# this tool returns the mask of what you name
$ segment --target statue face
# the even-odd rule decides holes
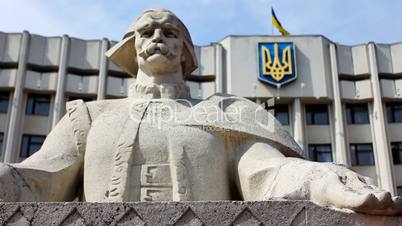
[[[181,63],[184,59],[183,51],[184,39],[183,34],[179,27],[178,22],[175,16],[166,12],[147,12],[135,23],[135,46],[137,54],[137,61],[139,68],[150,73],[167,74],[176,72],[181,69]]]

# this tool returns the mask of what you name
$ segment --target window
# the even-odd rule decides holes
[[[397,195],[402,197],[402,186],[398,186],[397,189]]]
[[[7,113],[8,111],[9,100],[10,96],[8,95],[11,95],[7,92],[0,92],[0,113]]]
[[[329,124],[328,110],[327,105],[323,104],[313,104],[315,105],[310,104],[308,105],[306,105],[306,119],[307,125],[325,125]]]
[[[47,136],[33,135],[23,135],[22,140],[20,151],[20,157],[22,158],[26,158],[30,156],[40,149],[46,137]]]
[[[332,156],[331,144],[309,144],[309,152],[310,160],[320,162],[331,162],[333,161]]]
[[[395,164],[402,164],[402,142],[392,142],[391,145],[392,152],[393,158],[394,165]]]
[[[350,124],[365,124],[369,123],[369,119],[368,108],[367,104],[348,104],[346,105],[347,123]]]
[[[26,114],[33,115],[38,115],[47,116],[49,115],[50,105],[50,95],[37,95],[30,94],[28,97],[26,109]]]
[[[0,155],[2,153],[3,141],[4,137],[4,133],[0,132]]]
[[[288,105],[275,105],[274,107],[274,111],[276,119],[283,125],[289,125],[289,116]]]
[[[366,143],[368,144],[350,144],[350,148],[352,165],[374,165],[374,161],[373,148],[371,143]]]
[[[71,101],[81,99],[85,102],[93,101],[96,99],[93,97],[83,97],[73,96],[69,96],[68,99],[68,101]]]
[[[386,105],[387,117],[388,123],[401,123],[402,121],[402,103],[387,103]]]

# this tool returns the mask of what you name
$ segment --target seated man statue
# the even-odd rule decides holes
[[[128,98],[113,100],[103,100],[84,103],[81,99],[67,103],[67,113],[47,137],[41,149],[23,162],[15,164],[0,164],[0,199],[7,201],[66,201],[77,200],[93,202],[229,200],[267,200],[277,198],[296,200],[309,200],[321,206],[345,208],[364,213],[383,215],[402,215],[402,202],[400,197],[392,197],[390,193],[375,186],[371,180],[337,164],[312,162],[302,159],[303,152],[293,139],[282,128],[272,115],[247,99],[229,95],[215,94],[205,100],[190,99],[189,89],[183,81],[197,66],[192,40],[184,24],[170,11],[163,9],[151,9],[145,11],[128,30],[123,39],[107,52],[112,61],[136,78],[136,82],[130,87]]]

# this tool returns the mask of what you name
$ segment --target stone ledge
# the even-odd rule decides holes
[[[0,225],[16,225],[20,226],[29,225],[145,225],[149,226],[156,225],[190,225],[194,226],[209,225],[264,225],[303,226],[307,225],[316,226],[323,225],[346,226],[351,225],[355,226],[364,225],[372,226],[376,225],[398,226],[402,225],[402,217],[384,217],[342,212],[320,207],[308,201],[276,201],[254,202],[228,201],[207,201],[203,202],[145,202],[109,203],[87,203],[83,202],[57,203],[0,203]]]

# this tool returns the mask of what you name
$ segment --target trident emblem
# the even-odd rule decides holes
[[[284,84],[296,79],[295,69],[294,64],[294,60],[293,43],[259,43],[260,65],[260,74],[259,78],[264,81],[276,86]]]

